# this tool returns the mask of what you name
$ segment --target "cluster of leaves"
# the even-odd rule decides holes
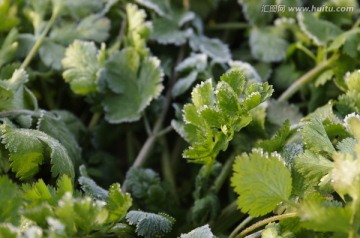
[[[259,3],[251,0],[18,0],[0,0],[0,131],[0,237],[178,237],[183,238],[242,237],[262,226],[266,227],[251,236],[268,238],[285,237],[357,237],[360,229],[359,209],[360,185],[360,53],[359,6],[355,0],[335,1],[270,0]],[[301,11],[307,7],[327,6],[332,9],[349,7],[347,12]],[[266,11],[268,6],[284,5],[285,11]],[[258,221],[241,231],[252,219]]]

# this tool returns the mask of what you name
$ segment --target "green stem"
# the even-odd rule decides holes
[[[359,204],[360,206],[358,197],[353,199],[351,206],[352,214],[350,222],[350,228],[348,236],[348,238],[356,238],[359,236],[357,236],[359,227],[358,220],[359,215],[358,217]]]
[[[37,40],[27,56],[20,67],[20,68],[24,69],[27,68],[33,58],[34,58],[43,42],[46,36],[55,22],[60,13],[60,9],[57,8],[57,9],[52,12],[52,15],[45,28],[38,39]]]
[[[234,30],[245,29],[249,28],[250,25],[246,23],[240,22],[235,22],[231,23],[225,23],[211,24],[207,26],[207,29],[212,30]]]
[[[157,137],[161,137],[173,130],[172,126],[170,124],[169,126],[163,129],[157,133]]]
[[[252,225],[244,230],[234,238],[241,238],[245,235],[257,229],[258,228],[268,224],[269,223],[277,221],[282,220],[289,218],[297,217],[298,215],[298,214],[294,212],[295,213],[289,213],[273,216],[260,221]]]
[[[21,115],[27,115],[36,116],[40,116],[40,113],[36,111],[34,111],[23,109],[19,109],[17,110],[13,110],[0,112],[0,118],[9,117],[15,117]]]
[[[338,58],[338,55],[333,55],[331,58],[319,64],[315,67],[309,71],[297,80],[284,92],[282,94],[279,98],[278,101],[285,101],[289,99],[292,96],[303,86],[308,83],[317,75],[325,69],[332,65]]]
[[[168,89],[166,95],[165,103],[164,103],[162,111],[156,122],[151,135],[148,137],[140,151],[134,162],[132,167],[137,168],[141,167],[144,163],[147,157],[151,150],[153,145],[158,137],[158,134],[161,130],[162,125],[171,103],[171,89],[177,78],[177,74],[174,70],[173,75],[173,76],[169,82]],[[180,63],[183,58],[185,49],[186,48],[182,47],[179,52],[178,58],[177,59],[176,64]]]
[[[90,130],[92,130],[98,123],[102,115],[102,113],[101,112],[98,112],[94,113],[89,123],[88,128]]]
[[[222,169],[219,175],[216,179],[214,183],[214,187],[215,193],[218,193],[220,190],[223,184],[227,178],[231,171],[233,162],[235,157],[233,156],[225,162],[225,164]]]
[[[170,188],[169,189],[174,199],[176,204],[178,205],[180,204],[179,197],[176,190],[176,185],[174,173],[170,162],[170,158],[169,147],[166,139],[165,138],[161,138],[161,142],[163,146],[162,161],[162,174],[163,172],[164,181],[168,183],[170,186]]]
[[[315,55],[307,48],[299,42],[296,44],[296,48],[302,51],[316,62],[317,60]]]
[[[185,10],[189,10],[190,8],[190,0],[183,0],[183,6]]]
[[[358,19],[352,27],[351,29],[355,29],[355,28],[359,27],[360,23],[360,19]]]
[[[247,224],[253,220],[253,217],[251,216],[249,216],[241,222],[233,231],[230,235],[229,238],[234,238],[239,231],[244,228]]]

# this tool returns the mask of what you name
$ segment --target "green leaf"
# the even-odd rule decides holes
[[[46,66],[50,67],[55,70],[60,70],[62,66],[61,61],[64,57],[65,52],[65,48],[61,45],[49,40],[44,40],[40,49],[39,50],[39,54],[41,59]]]
[[[301,203],[298,214],[299,214],[301,221],[301,225],[305,228],[321,232],[335,232],[348,233],[350,226],[349,228],[351,214],[351,210],[349,206],[344,207],[330,206],[331,207],[322,205],[319,201],[313,200],[307,200]]]
[[[283,63],[275,69],[273,77],[272,77],[274,81],[273,82],[274,86],[276,89],[285,90],[303,74],[299,71],[298,71],[294,63]]]
[[[8,177],[2,176],[0,178],[0,195],[1,193],[0,200],[0,222],[7,222],[18,223],[20,218],[20,217],[19,208],[20,210],[22,204],[21,193],[17,185],[12,182]]]
[[[23,199],[27,200],[33,204],[40,204],[44,202],[48,202],[49,204],[54,205],[54,199],[53,195],[50,190],[41,178],[36,183],[30,184],[24,184],[23,187],[24,194]]]
[[[6,32],[12,29],[17,25],[21,22],[20,21],[19,18],[5,15],[1,14],[0,15],[0,21],[3,23],[0,26],[0,32]]]
[[[70,157],[74,163],[80,162],[81,158],[81,149],[74,134],[70,130],[68,121],[67,123],[62,116],[67,116],[58,112],[48,112],[42,111],[40,118],[38,120],[36,129],[43,132],[57,140],[65,147]],[[83,125],[77,125],[80,127]],[[73,118],[73,120],[77,120],[75,119]],[[71,115],[66,115],[69,116]],[[77,128],[80,129],[82,128]]]
[[[186,23],[194,19],[195,18],[195,14],[191,12],[180,11],[176,11],[171,14],[171,17],[158,18],[153,21],[153,25],[154,29],[152,34],[150,38],[155,40],[161,44],[168,44],[181,45],[185,43],[187,39],[192,33],[191,31],[187,30],[181,30],[180,28]]]
[[[245,78],[246,79],[251,82],[258,82],[258,83],[262,82],[262,80],[256,69],[250,64],[245,62],[239,61],[230,61],[229,64],[231,67],[230,71],[239,71]]]
[[[332,23],[328,21],[316,18],[312,13],[302,12],[297,15],[300,27],[303,32],[318,45],[320,46],[324,45],[331,40],[335,39],[338,35],[342,33],[342,30]]]
[[[97,14],[93,14],[82,19],[74,31],[78,34],[77,39],[88,40],[98,42],[103,42],[108,38],[110,27],[110,20],[104,17],[99,17],[99,15]]]
[[[210,79],[196,86],[192,92],[192,104],[189,103],[185,105],[183,110],[184,128],[184,137],[191,145],[188,149],[184,151],[183,157],[190,159],[192,162],[204,164],[209,163],[214,159],[221,150],[226,150],[228,143],[232,140],[234,133],[239,131],[244,127],[248,125],[252,119],[249,110],[257,106],[268,98],[272,92],[272,87],[266,83],[262,84],[256,83],[248,83],[245,90],[245,79],[241,72],[234,69],[221,76],[221,80],[216,86],[216,91],[213,87]]]
[[[155,11],[158,15],[163,16],[167,14],[169,10],[169,2],[166,0],[136,0],[137,3],[149,8]]]
[[[4,65],[10,62],[15,58],[17,49],[18,49],[18,41],[17,43],[18,37],[18,32],[16,28],[13,28],[8,34],[4,40],[1,46],[0,51],[0,68]]]
[[[291,231],[287,231],[283,232],[281,228],[282,228],[280,224],[278,223],[269,223],[261,233],[261,237],[264,238],[293,238],[296,236]]]
[[[214,103],[214,92],[212,84],[212,82],[210,79],[206,81],[199,84],[195,87],[194,88],[191,94],[193,103],[196,108],[199,109],[206,106],[212,106]]]
[[[196,228],[188,233],[184,234],[181,234],[180,238],[215,238],[215,237],[211,231],[211,230],[208,224],[205,225],[197,228]]]
[[[104,3],[103,1],[93,0],[79,0],[75,1],[69,0],[61,0],[63,3],[66,11],[67,11],[73,16],[80,19],[85,17],[89,15],[94,12],[100,11],[104,7]]]
[[[331,69],[327,70],[326,70],[319,75],[316,80],[314,85],[317,87],[324,85],[325,83],[332,79],[334,75],[334,71]]]
[[[78,180],[79,184],[81,185],[81,189],[88,195],[95,199],[105,201],[108,199],[108,191],[104,189],[98,185],[96,183],[93,179],[89,178],[86,173],[86,169],[84,165],[81,165],[79,169],[80,169],[80,173],[81,175]]]
[[[231,53],[228,46],[218,39],[205,37],[206,36],[196,36],[194,35],[190,37],[190,44],[191,48],[195,51],[200,51],[210,57],[214,62],[219,63],[226,63],[230,61],[231,59]]]
[[[126,40],[128,41],[128,45],[127,46],[135,48],[137,51],[143,55],[147,55],[146,40],[150,35],[152,30],[152,26],[150,22],[145,22],[146,15],[145,11],[142,9],[138,9],[137,5],[131,4],[127,4],[126,7],[126,11],[128,26],[127,35]]]
[[[332,43],[330,45],[328,49],[334,51],[339,50],[340,47],[342,47],[342,51],[346,54],[355,59],[359,56],[358,49],[358,45],[360,42],[360,32],[359,28],[355,28],[347,31],[343,33],[336,37]]]
[[[109,189],[108,201],[106,207],[109,211],[109,215],[107,219],[108,222],[118,222],[123,218],[125,217],[126,213],[128,210],[132,205],[132,199],[129,193],[123,194],[121,191],[120,185],[117,183],[112,185],[111,185]]]
[[[240,107],[238,97],[232,88],[229,84],[223,81],[217,84],[216,91],[217,100],[216,102],[220,110],[221,111],[231,116],[235,116],[238,112]]]
[[[19,232],[18,229],[14,226],[8,223],[1,223],[0,226],[0,237],[12,238],[16,238],[20,237],[18,235]]]
[[[172,95],[174,98],[179,96],[186,92],[196,80],[198,75],[199,74],[195,71],[192,72],[186,76],[178,79],[174,85],[172,89]]]
[[[226,82],[232,89],[235,93],[237,97],[240,97],[245,87],[245,84],[246,80],[244,75],[242,72],[235,70],[233,70],[225,74],[220,77],[220,80]]]
[[[131,211],[127,213],[126,218],[130,225],[135,225],[136,229],[135,231],[139,236],[143,236],[146,238],[159,237],[163,237],[167,233],[171,231],[173,223],[175,222],[174,218],[173,218],[168,215],[160,213],[161,214],[156,214],[139,211]]]
[[[352,198],[356,199],[359,197],[360,191],[359,187],[360,185],[360,170],[359,149],[359,144],[355,145],[355,150],[357,154],[356,160],[351,154],[343,154],[337,153],[333,156],[334,162],[334,167],[331,173],[331,181],[334,188],[336,192],[343,196],[349,194]]]
[[[360,92],[360,70],[358,70],[351,73],[346,74],[344,80],[346,85],[348,89],[349,90],[353,90],[357,92]]]
[[[37,109],[37,103],[36,99],[30,90],[29,90],[23,85],[28,82],[28,76],[26,72],[22,69],[16,69],[12,74],[11,78],[7,80],[0,80],[0,110],[6,110],[13,109],[11,110],[20,109]]]
[[[264,9],[274,4],[274,1],[262,0],[259,2],[255,2],[251,0],[238,0],[238,2],[242,7],[243,12],[245,17],[250,24],[254,25],[258,25],[260,26],[265,25],[270,22],[273,17],[274,14],[271,12],[269,12],[269,9]]]
[[[96,231],[100,229],[106,224],[106,220],[108,216],[108,211],[104,208],[104,204],[100,202],[93,201],[90,197],[78,198],[73,198],[70,193],[66,193],[61,199],[58,203],[59,205],[54,208],[55,217],[62,223],[65,225],[66,233],[70,236],[74,237],[77,234],[88,234],[92,231]]]
[[[349,138],[346,138],[341,141],[336,145],[336,149],[340,152],[344,154],[350,154],[354,156],[355,156],[354,147],[356,144],[356,140],[353,138],[347,137]]]
[[[124,185],[135,201],[134,203],[139,204],[141,208],[143,206],[147,209],[155,208],[158,209],[169,202],[169,199],[163,186],[160,179],[159,174],[150,169],[131,168],[127,173]]]
[[[214,220],[219,216],[220,212],[220,202],[218,196],[215,194],[210,192],[208,194],[201,198],[196,199],[192,208],[191,209],[191,213],[192,221],[196,223],[198,223],[205,219],[208,220]],[[195,190],[194,195],[196,192]]]
[[[286,140],[289,136],[291,134],[290,125],[290,121],[288,120],[286,120],[279,130],[276,133],[271,139],[262,141],[257,145],[265,151],[268,152],[272,152],[281,150],[281,149],[285,144]]]
[[[97,14],[93,14],[83,18],[79,23],[75,22],[65,21],[60,25],[53,28],[50,33],[49,38],[47,38],[48,41],[59,43],[63,45],[67,45],[71,44],[75,40],[83,40],[99,42],[104,42],[108,38],[110,27],[110,22],[108,18],[102,17]]]
[[[65,53],[65,57],[62,61],[62,64],[65,70],[63,73],[63,76],[66,82],[70,83],[71,88],[75,93],[83,95],[96,92],[98,91],[98,87],[97,82],[98,81],[100,66],[98,57],[100,53],[93,42],[86,42],[77,40],[67,48]]]
[[[260,60],[264,62],[278,62],[284,59],[285,57],[288,46],[288,42],[282,37],[282,32],[278,28],[272,27],[265,28],[253,28],[250,34],[249,43],[251,48],[251,52],[255,59]]]
[[[312,119],[302,127],[302,135],[304,142],[306,148],[314,152],[315,153],[326,153],[330,155],[334,153],[335,149],[327,135],[324,127],[322,123],[317,119]]]
[[[108,83],[116,90],[122,93],[118,94],[109,92],[102,103],[106,113],[106,120],[112,123],[132,122],[140,119],[142,111],[151,103],[149,102],[158,97],[163,89],[163,85],[161,83],[163,79],[163,73],[159,67],[160,61],[154,57],[148,57],[141,60],[139,64],[133,62],[137,54],[134,48],[127,48],[119,52],[113,54],[106,63],[105,68],[105,73]],[[127,69],[125,72],[133,72],[125,76],[123,69]]]
[[[291,193],[292,187],[292,180],[290,172],[278,154],[270,154],[264,153],[260,150],[254,150],[250,155],[244,154],[236,158],[233,168],[234,173],[231,179],[231,184],[234,188],[234,190],[239,196],[237,202],[238,206],[243,212],[248,213],[252,216],[259,216],[264,215],[272,211],[280,202],[287,201]]]
[[[205,54],[192,54],[192,55],[185,59],[176,66],[175,70],[178,72],[180,72],[188,70],[195,70],[198,72],[203,72],[205,69],[207,65],[207,55]]]
[[[29,129],[23,129],[11,128],[10,126],[3,124],[0,128],[2,136],[2,143],[5,144],[10,153],[10,158],[12,161],[12,168],[20,179],[25,179],[37,174],[39,164],[42,163],[46,150],[49,150],[51,160],[49,161],[52,165],[51,170],[52,176],[55,177],[66,173],[70,178],[74,179],[74,170],[73,163],[66,149],[62,146],[60,142],[44,133],[40,131]]]
[[[64,175],[60,177],[57,182],[57,189],[56,194],[58,199],[59,199],[66,193],[68,193],[73,194],[74,190],[73,184],[71,179],[68,176]]]
[[[294,105],[284,101],[280,102],[275,100],[269,100],[269,105],[267,109],[267,119],[272,123],[280,126],[287,120],[289,120],[291,124],[295,124],[299,123],[303,116],[302,115],[298,107]]]
[[[308,150],[307,150],[302,154],[298,155],[295,159],[295,164],[294,166],[297,171],[309,181],[313,182],[314,181],[317,185],[320,181],[320,179],[331,171],[334,165],[333,162],[330,161],[321,155],[319,154],[314,153]]]
[[[134,82],[137,78],[138,73],[141,63],[141,58],[139,54],[132,48],[125,48],[121,52],[117,52],[108,59],[105,66],[109,70],[104,71],[111,91],[115,93],[123,94],[129,90],[136,90],[136,83],[134,86]]]

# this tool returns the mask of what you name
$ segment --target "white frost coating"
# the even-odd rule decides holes
[[[256,82],[262,82],[261,78],[257,72],[254,67],[253,67],[248,63],[241,61],[230,61],[229,63],[230,67],[231,67],[229,71],[234,70],[240,70],[244,75],[247,80],[252,80]]]
[[[359,115],[354,112],[353,113],[346,115],[345,119],[344,120],[344,126],[349,130],[350,130],[349,121],[350,120],[354,118],[355,118],[360,121],[360,115]]]
[[[181,234],[180,238],[213,238],[215,237],[211,231],[211,230],[208,224],[205,225],[197,228],[193,230],[186,234]]]
[[[205,71],[204,70],[206,67],[208,58],[206,54],[192,54],[192,55],[184,60],[176,66],[175,70],[178,72],[180,72],[184,70],[192,68],[197,68],[195,69],[199,72]]]
[[[203,81],[199,84],[198,84],[194,87],[192,92],[191,93],[192,99],[194,98],[194,94],[197,93],[198,93],[199,88],[204,86],[206,84],[210,84],[210,87],[212,87],[212,81],[213,80],[209,79],[205,81]]]
[[[304,23],[304,16],[300,11],[297,15],[299,25],[302,31],[318,45],[323,45],[323,44],[318,38],[308,31]]]
[[[47,217],[46,219],[48,224],[49,224],[51,230],[54,230],[60,233],[63,231],[64,231],[65,227],[63,223],[62,223],[57,219],[51,217]]]
[[[247,100],[248,99],[254,96],[255,95],[260,95],[260,93],[256,91],[257,92],[253,92],[247,96]]]
[[[160,7],[156,4],[154,3],[150,0],[137,0],[136,2],[142,5],[155,11],[158,15],[162,16],[166,15],[165,14],[161,8],[160,10]]]
[[[277,18],[274,23],[275,26],[280,26],[284,24],[293,24],[295,23],[295,19],[291,18],[281,17],[283,18]]]

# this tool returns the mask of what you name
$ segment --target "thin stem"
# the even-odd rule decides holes
[[[296,44],[296,48],[302,51],[316,62],[317,60],[315,55],[307,48],[299,42]]]
[[[352,213],[350,223],[350,228],[348,236],[348,238],[356,238],[358,233],[359,223],[358,225],[358,220],[359,200],[358,198],[354,198],[354,199],[352,202],[351,207]]]
[[[176,204],[179,205],[180,202],[177,193],[176,188],[176,184],[173,170],[170,162],[170,158],[169,147],[166,139],[165,138],[161,138],[161,142],[163,146],[162,161],[162,173],[164,177],[164,181],[165,181],[170,185],[169,188],[170,191]]]
[[[92,130],[98,123],[102,115],[102,113],[101,112],[98,112],[94,113],[89,123],[88,128],[90,130]]]
[[[39,112],[35,111],[28,110],[24,109],[20,109],[16,110],[13,110],[0,112],[0,118],[7,117],[15,117],[20,115],[24,115],[39,116],[40,114]]]
[[[183,0],[183,6],[185,10],[189,10],[190,8],[190,0]]]
[[[170,125],[168,126],[157,133],[157,137],[161,137],[173,130],[172,126]]]
[[[352,27],[351,29],[355,29],[355,28],[359,27],[360,23],[360,19],[358,19]]]
[[[282,94],[279,98],[278,101],[285,101],[295,94],[301,87],[308,83],[318,74],[328,67],[338,59],[338,55],[334,55],[328,60],[324,61],[309,71],[297,80],[284,92]]]
[[[234,238],[239,231],[244,228],[247,224],[253,220],[253,217],[251,216],[249,216],[241,222],[233,231],[230,235],[229,238]]]
[[[140,151],[134,162],[133,167],[137,168],[142,166],[151,150],[153,145],[157,138],[166,115],[170,106],[171,100],[171,90],[173,85],[177,78],[177,74],[174,70],[173,75],[173,76],[169,82],[168,89],[166,95],[165,103],[164,103],[162,111],[156,122],[151,135],[148,137]],[[177,58],[176,64],[178,64],[183,59],[185,47],[182,47],[179,52],[178,59]]]
[[[143,116],[144,122],[144,124],[147,135],[150,136],[152,134],[148,118],[147,117],[145,112]]]
[[[232,22],[234,23],[229,22],[231,23],[226,23],[210,24],[211,25],[207,26],[207,29],[212,30],[234,30],[245,29],[249,28],[249,24],[240,22]]]
[[[124,18],[121,24],[118,38],[119,46],[120,49],[121,45],[123,39],[125,35],[125,31],[127,23],[127,19],[125,18]]]
[[[289,218],[297,217],[298,215],[298,214],[294,212],[295,213],[289,213],[273,216],[260,221],[252,225],[244,230],[239,234],[235,237],[237,238],[241,238],[245,235],[257,229],[258,228],[268,224],[269,223],[277,221],[282,220]]]
[[[214,187],[215,193],[218,193],[220,190],[223,184],[227,178],[231,171],[233,162],[234,160],[234,156],[233,156],[225,162],[225,164],[222,169],[219,175],[216,179],[214,183]]]
[[[42,33],[35,43],[34,45],[20,67],[20,68],[25,69],[30,63],[33,58],[34,58],[43,42],[46,36],[55,22],[60,13],[60,9],[56,9],[58,10],[54,10],[51,17]]]

